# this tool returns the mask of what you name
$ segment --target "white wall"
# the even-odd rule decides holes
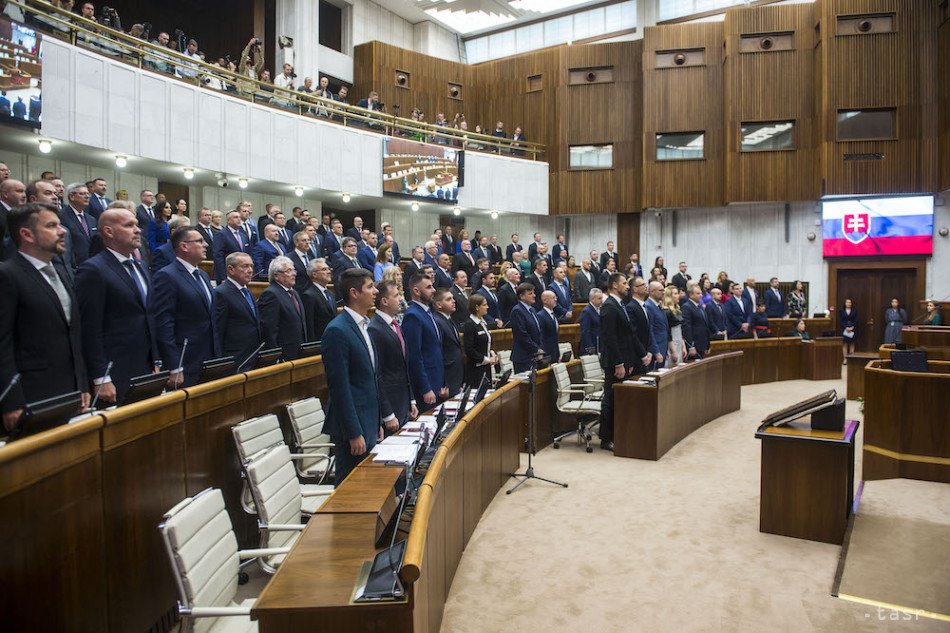
[[[940,237],[939,230],[943,227],[950,227],[950,189],[939,195],[936,201],[935,213],[934,224],[934,248],[933,257],[928,261],[927,272],[927,298],[938,300],[950,300],[950,237]],[[944,320],[949,316],[944,313]]]
[[[10,167],[12,177],[27,184],[31,181],[39,179],[43,171],[53,171],[68,185],[75,182],[84,183],[96,178],[103,178],[107,181],[109,189],[108,197],[114,197],[115,190],[124,189],[129,193],[129,199],[138,204],[140,191],[147,188],[156,191],[158,179],[150,175],[112,168],[104,168],[57,159],[41,154],[24,154],[3,149],[1,160]]]
[[[578,265],[585,258],[589,255],[590,251],[595,249],[601,253],[605,252],[607,241],[613,241],[616,245],[617,235],[617,224],[616,215],[577,215],[570,217],[570,228],[566,234],[568,249],[569,254],[574,256]]]
[[[414,39],[413,24],[406,20],[369,0],[354,0],[352,8],[352,46],[375,40],[403,48],[413,49]]]
[[[456,34],[431,21],[425,20],[414,25],[414,43],[413,50],[428,55],[455,62],[461,61],[458,40]]]

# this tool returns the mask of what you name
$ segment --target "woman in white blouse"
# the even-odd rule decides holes
[[[490,378],[491,367],[497,363],[498,357],[491,349],[491,335],[486,323],[483,318],[488,310],[488,305],[486,300],[482,295],[474,294],[469,299],[470,318],[464,324],[462,329],[464,341],[465,362],[464,369],[464,381],[469,387],[477,388],[486,375]]]

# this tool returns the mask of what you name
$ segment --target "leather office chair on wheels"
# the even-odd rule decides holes
[[[568,372],[567,365],[562,363],[554,363],[552,369],[556,383],[556,407],[558,411],[576,418],[577,425],[575,429],[558,435],[553,427],[556,416],[552,416],[552,432],[554,448],[559,448],[561,440],[571,435],[577,435],[578,444],[584,444],[588,453],[592,453],[593,449],[591,445],[593,429],[599,422],[601,409],[601,403],[592,399],[586,390],[593,385],[586,383],[572,383]]]
[[[604,391],[603,387],[604,383],[604,371],[600,364],[599,356],[595,354],[580,356],[584,381],[591,386],[586,388],[592,400],[602,400]]]
[[[179,594],[178,613],[182,618],[185,631],[198,631],[202,633],[223,633],[257,631],[257,625],[249,619],[254,598],[237,603],[235,599],[240,573],[239,568],[240,560],[287,554],[289,548],[239,550],[220,489],[208,488],[176,505],[164,515],[162,523],[158,526],[165,545]]]
[[[324,433],[325,415],[319,398],[312,397],[286,405],[290,420],[294,446],[299,454],[309,456],[295,461],[298,474],[301,478],[316,478],[318,484],[323,484],[333,472],[334,458],[329,454],[334,445],[329,435]]]

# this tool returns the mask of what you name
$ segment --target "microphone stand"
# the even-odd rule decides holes
[[[90,405],[89,410],[90,413],[95,412],[97,404],[101,389],[104,383],[100,383],[96,388],[94,397]],[[109,376],[114,364],[113,361],[109,361],[104,372],[104,376]]]
[[[536,357],[532,359],[528,382],[529,394],[529,404],[528,408],[529,422],[528,453],[528,464],[524,473],[512,473],[511,477],[520,478],[522,479],[506,492],[506,496],[511,494],[530,479],[535,479],[562,487],[567,488],[569,484],[538,476],[535,472],[532,459],[536,449],[535,399],[537,366],[538,358]]]

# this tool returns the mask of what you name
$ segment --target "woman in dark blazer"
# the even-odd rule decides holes
[[[150,250],[153,253],[170,239],[170,233],[168,222],[171,216],[171,206],[169,202],[165,201],[159,201],[154,205],[153,210],[155,219],[149,221],[147,238]]]
[[[484,318],[488,310],[487,300],[481,294],[473,294],[469,300],[470,318],[464,322],[462,330],[464,341],[464,381],[469,387],[477,388],[486,374],[491,380],[491,367],[497,363],[498,357],[491,349],[491,335]]]
[[[849,354],[854,353],[857,330],[857,315],[854,309],[852,299],[845,299],[841,312],[839,314],[840,326],[845,358]],[[842,362],[846,363],[846,360]]]

